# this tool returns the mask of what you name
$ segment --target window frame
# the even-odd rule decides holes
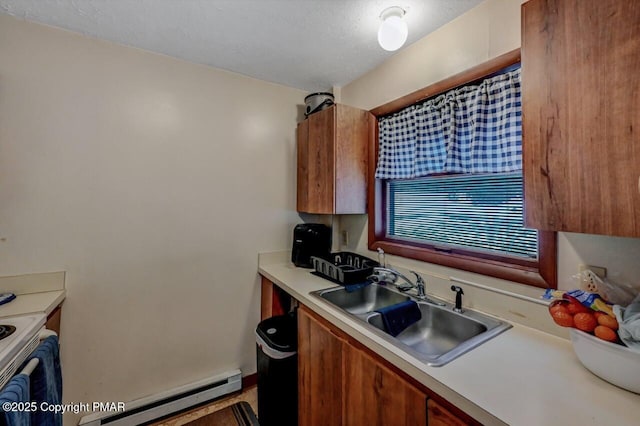
[[[542,288],[557,288],[557,233],[550,231],[538,231],[538,260],[517,259],[486,253],[480,253],[462,249],[441,250],[428,243],[409,242],[386,236],[387,222],[387,196],[386,180],[375,179],[375,168],[378,158],[378,118],[392,114],[402,109],[452,89],[484,79],[520,62],[520,48],[505,54],[458,74],[376,108],[370,111],[374,118],[370,122],[370,134],[368,186],[368,213],[369,217],[368,246],[370,250],[382,249],[387,253],[472,272]]]

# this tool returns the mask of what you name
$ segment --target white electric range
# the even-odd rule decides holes
[[[47,318],[43,312],[34,314],[0,318],[0,390],[15,374],[19,373],[17,370],[27,357],[39,346],[40,332],[44,327]]]

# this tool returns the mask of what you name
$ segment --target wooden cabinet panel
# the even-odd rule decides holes
[[[342,425],[343,393],[343,349],[345,342],[309,315],[303,306],[298,311],[298,368],[299,426],[336,425]]]
[[[523,146],[526,216],[526,225],[538,229],[636,237],[640,237],[640,81],[640,2],[613,0],[531,0],[522,6]]]
[[[339,105],[337,110],[338,118],[336,133],[336,147],[335,208],[337,213],[366,213],[366,207],[368,162],[369,128],[370,115],[367,111]]]
[[[312,114],[304,121],[298,125],[297,132],[298,165],[297,174],[297,210],[302,212],[324,214],[365,213],[366,203],[369,121],[369,112],[342,105],[335,105],[322,111]]]
[[[309,124],[307,169],[308,211],[319,213],[330,213],[334,212],[335,159],[334,154],[336,134],[335,130],[336,108],[330,108],[316,113],[308,118]]]
[[[291,303],[291,296],[278,287],[268,279],[261,275],[261,320],[275,316],[282,315],[290,311]]]
[[[297,131],[297,202],[297,211],[305,211],[308,207],[309,200],[308,197],[309,192],[308,167],[309,150],[308,149],[308,139],[309,121],[306,120],[298,124]]]
[[[432,400],[429,400],[427,404],[428,410],[428,426],[465,426],[469,424],[465,422],[461,419],[457,417],[439,404]]]
[[[45,327],[50,330],[54,331],[60,336],[61,309],[61,306],[57,306],[48,316],[46,322]]]
[[[344,409],[344,425],[376,425],[413,426],[426,425],[427,415],[426,395],[409,384],[402,378],[362,351],[350,346],[345,346],[345,379],[344,394],[345,398]]]
[[[342,337],[339,330],[334,331],[317,320],[313,316],[305,307],[301,306],[298,310],[299,425],[335,425],[364,426],[374,425],[415,426],[426,425],[427,417],[426,395],[381,363],[363,351],[351,345]]]

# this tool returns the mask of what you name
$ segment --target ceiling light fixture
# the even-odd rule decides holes
[[[401,7],[393,6],[383,10],[380,16],[382,20],[378,32],[378,42],[383,49],[389,51],[394,51],[399,49],[406,42],[408,34],[408,28],[407,24],[403,18],[406,12]]]

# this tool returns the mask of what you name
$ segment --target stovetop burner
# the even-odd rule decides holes
[[[0,340],[4,339],[12,334],[16,331],[16,327],[12,325],[4,324],[0,324]]]

